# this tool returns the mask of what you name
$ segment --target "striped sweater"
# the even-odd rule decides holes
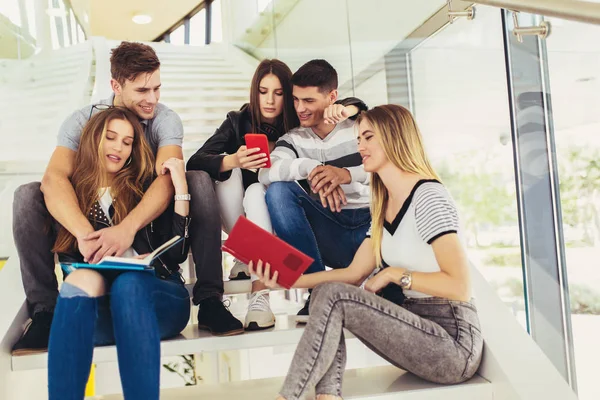
[[[271,155],[272,165],[270,169],[262,169],[259,173],[259,181],[265,185],[278,181],[306,181],[311,171],[319,165],[329,165],[347,169],[350,173],[352,180],[350,184],[341,185],[349,203],[342,208],[349,209],[368,207],[370,198],[369,175],[364,169],[357,145],[355,122],[351,120],[346,120],[336,125],[331,133],[323,139],[316,135],[311,128],[298,127],[281,137]],[[302,187],[309,188],[305,183]],[[309,192],[315,198],[319,197]]]

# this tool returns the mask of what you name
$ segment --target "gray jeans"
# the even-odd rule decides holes
[[[476,372],[481,361],[483,344],[476,308],[472,303],[448,300],[443,298],[407,299],[403,306],[399,306],[374,294],[357,287],[342,283],[327,283],[318,286],[311,295],[309,320],[295,354],[280,394],[288,400],[301,399],[314,386],[317,394],[327,394],[341,397],[342,381],[346,360],[346,351],[343,328],[351,332],[369,348],[392,364],[434,383],[452,384],[462,382],[472,377]]]
[[[57,224],[47,210],[39,181],[20,186],[15,192],[13,206],[13,236],[20,261],[21,273],[30,315],[40,311],[53,311],[58,297],[57,281],[54,271],[54,256],[51,250],[56,240]],[[217,199],[212,181],[207,173],[202,171],[190,171],[186,174],[191,197],[190,212],[192,219],[190,226],[190,236],[192,253],[194,258],[197,280],[193,290],[193,299],[196,304],[202,299],[213,296],[222,296],[223,290],[221,240],[221,222]]]

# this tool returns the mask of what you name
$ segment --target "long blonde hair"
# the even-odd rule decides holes
[[[415,120],[410,111],[399,105],[390,104],[375,107],[369,111],[361,113],[357,120],[357,126],[362,120],[372,124],[375,135],[381,144],[384,152],[389,161],[396,167],[405,172],[417,174],[430,179],[441,180],[432,167],[424,149],[422,137]],[[383,235],[384,218],[389,196],[386,188],[378,174],[374,172],[371,176],[371,207],[372,223],[371,238],[373,242],[373,249],[378,266],[382,265],[381,247]]]
[[[107,185],[107,178],[102,147],[110,121],[117,119],[128,121],[134,129],[134,137],[130,159],[121,170],[117,172],[111,183],[111,192],[115,213],[112,220],[115,225],[121,222],[127,215],[140,201],[144,193],[144,186],[152,179],[154,172],[154,157],[145,137],[143,128],[134,113],[122,107],[115,107],[95,114],[84,127],[81,137],[80,144],[75,157],[75,168],[71,179],[78,202],[80,210],[87,216],[93,205],[99,198],[99,190]],[[77,248],[76,238],[61,225],[53,251],[58,253],[71,251]]]

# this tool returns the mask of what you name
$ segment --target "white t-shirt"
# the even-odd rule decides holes
[[[98,202],[104,214],[104,218],[102,218],[102,221],[112,226],[112,222],[109,210],[113,200],[110,191],[110,187],[106,188],[101,188],[99,192],[99,198]],[[137,256],[139,254],[131,247],[125,251],[121,257],[129,257],[129,258]],[[97,210],[92,210],[95,214],[96,218],[100,218],[100,215],[98,215]]]
[[[406,268],[411,271],[424,272],[436,272],[440,271],[431,243],[441,236],[452,233],[459,233],[459,220],[457,211],[454,201],[444,186],[436,180],[421,180],[416,184],[392,223],[385,220],[381,248],[381,252],[384,263],[390,266]],[[404,293],[407,298],[421,298],[432,296],[412,290],[405,290]],[[371,237],[371,229],[366,236]]]

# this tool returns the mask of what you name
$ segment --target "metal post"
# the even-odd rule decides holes
[[[189,45],[190,43],[190,18],[186,18],[184,21],[184,43],[185,45]]]
[[[208,45],[211,43],[211,39],[212,17],[212,0],[208,0],[206,3],[205,10],[206,10],[205,15],[205,44]]]

